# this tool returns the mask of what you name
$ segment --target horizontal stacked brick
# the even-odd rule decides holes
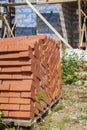
[[[0,111],[4,111],[4,117],[12,118],[25,119],[33,119],[39,115],[39,114],[44,112],[48,106],[58,98],[61,92],[61,76],[60,61],[59,46],[59,42],[45,35],[39,35],[37,36],[21,37],[2,39],[0,39]]]

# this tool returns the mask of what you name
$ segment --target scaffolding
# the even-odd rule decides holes
[[[55,4],[62,3],[77,2],[78,4],[77,15],[78,13],[78,19],[79,27],[78,25],[79,35],[79,40],[78,47],[80,48],[84,46],[85,48],[87,45],[87,0],[44,0],[40,1],[38,0],[29,2],[29,0],[24,0],[27,2],[10,2],[10,0],[7,0],[7,2],[3,3],[0,4],[0,7],[5,7],[6,11],[7,12],[0,12],[0,18],[2,21],[2,38],[7,37],[15,37],[15,27],[16,23],[13,24],[12,22],[15,16],[15,6],[18,6],[27,5],[32,8],[32,9],[43,21],[57,36],[67,47],[72,48],[70,44],[68,43],[67,42],[55,29],[41,14],[33,5],[46,4]]]

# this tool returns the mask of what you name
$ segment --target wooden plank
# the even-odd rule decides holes
[[[3,16],[3,18],[8,28],[9,32],[10,32],[12,37],[14,37],[14,35],[11,29],[7,20],[5,16]]]
[[[56,2],[61,3],[64,2],[62,3],[69,2],[74,2],[78,0],[48,0],[48,2]]]
[[[85,32],[85,23],[86,19],[84,19],[84,23],[83,24],[81,36],[80,47],[82,47],[84,34]]]
[[[81,12],[86,19],[87,19],[87,16],[83,10],[81,8]]]
[[[46,1],[42,1],[30,2],[33,4],[53,4],[58,3],[71,2],[76,2],[78,0],[58,0],[52,1],[54,0],[50,0]],[[4,3],[0,4],[0,6],[10,6],[8,7],[14,6],[18,6],[27,5],[27,3],[25,2],[14,2],[16,3],[12,2],[10,3]]]

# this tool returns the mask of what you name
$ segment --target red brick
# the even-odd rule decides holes
[[[24,65],[31,65],[31,60],[25,60],[27,59],[23,60],[19,60],[19,62],[16,58],[16,60],[12,61],[11,60],[3,61],[0,60],[0,66],[14,66],[19,65],[17,66]]]
[[[19,67],[3,67],[1,72],[6,72],[4,73],[9,72],[21,72],[21,68]]]
[[[50,39],[49,35],[45,40],[43,46],[44,50],[47,48],[50,40]]]
[[[6,53],[8,46],[6,45],[0,44],[0,52],[4,52],[5,51]]]
[[[38,41],[40,39],[44,41],[45,42],[49,37],[50,36],[42,35],[37,35],[39,36],[35,35],[33,36],[24,36],[20,37],[8,38],[4,39],[6,38],[2,39],[0,39],[0,45],[4,44],[5,42],[8,46],[10,43],[13,44],[19,42],[20,44],[20,42],[24,43],[25,41],[28,42],[30,41],[31,44],[31,39],[34,43],[34,41]]]
[[[0,84],[2,84],[2,80],[0,80]]]
[[[19,110],[19,105],[13,104],[1,104],[0,106],[0,110]],[[14,99],[13,98],[13,100],[14,100]]]
[[[29,46],[29,52],[28,50],[29,54],[29,57],[32,58],[33,56],[33,54],[35,50],[33,49]]]
[[[62,88],[59,88],[56,92],[56,98],[58,98],[62,91]]]
[[[32,90],[33,88],[32,84],[32,80],[29,80],[29,82],[23,83],[17,83],[11,84],[10,89],[10,91],[26,91],[27,92]]]
[[[8,84],[0,84],[0,91],[5,91],[10,89],[10,85]]]
[[[48,92],[48,94],[50,97],[50,98],[52,102],[52,97],[53,91],[51,85],[50,86],[46,88]],[[49,90],[50,90],[50,91],[49,92]]]
[[[0,79],[11,79],[11,74],[0,74]]]
[[[49,37],[46,35],[38,35],[36,36],[32,36],[28,37],[29,40],[33,38],[36,40],[39,40],[40,39],[44,41],[45,43],[45,40]]]
[[[19,52],[19,57],[29,57],[29,49],[28,47],[28,51]]]
[[[49,96],[49,92],[45,90],[47,89],[43,88],[40,88],[40,89],[44,94],[44,96],[42,100],[47,104],[50,105],[51,101],[51,98]],[[38,91],[39,91],[39,90],[38,89]],[[38,92],[37,91],[37,93],[38,93]]]
[[[39,49],[39,45],[37,43],[35,46],[35,50],[33,54],[34,54],[35,57],[39,59],[40,57],[39,52],[40,54]],[[39,42],[42,43],[42,41]]]
[[[27,98],[26,99],[24,98],[10,98],[9,101],[9,103],[18,104],[31,104],[32,100]]]
[[[25,74],[27,73],[19,74],[15,73],[17,74],[13,74],[11,78],[12,79],[20,79],[18,80],[23,79],[29,80],[27,79],[32,80],[33,79],[33,75],[34,74],[30,73]]]
[[[20,110],[23,111],[31,111],[31,112],[36,114],[37,116],[38,112],[38,111],[35,107],[34,109],[34,105],[33,107],[31,103],[30,105],[20,105]]]
[[[29,72],[32,72],[32,66],[22,66],[21,69],[22,72],[27,72],[25,71]]]
[[[21,97],[28,98],[36,99],[35,98],[35,94],[34,90],[31,92],[21,92]]]
[[[0,97],[20,97],[20,92],[0,92]]]
[[[36,41],[33,41],[33,40],[29,42],[28,40],[25,40],[25,44],[23,41],[20,41],[20,45],[18,40],[18,45],[17,43],[11,44],[9,46],[7,51],[9,52],[13,52],[16,51],[14,52],[21,51],[27,51],[29,47],[29,45],[33,45],[36,44]]]
[[[11,80],[7,79],[9,80],[3,80],[3,85],[9,84],[10,86],[13,85],[17,86],[21,85],[25,85],[26,86],[28,84],[30,84],[30,82],[33,83],[33,80],[13,80],[15,79]]]
[[[45,96],[43,99],[43,101],[49,105],[51,104],[51,101],[49,97]]]
[[[9,115],[9,111],[3,111],[4,117],[8,117]]]
[[[8,98],[0,97],[0,103],[8,103],[9,101],[9,99]]]
[[[21,66],[23,67],[17,66],[19,67],[2,67],[1,73],[2,72],[8,73],[7,72],[9,73],[10,71],[11,73],[14,72],[27,72],[32,73],[32,69],[31,71],[32,67],[30,66]]]
[[[34,104],[36,109],[37,109],[42,112],[44,111],[43,107],[41,107],[41,105],[39,103],[35,102],[35,104]]]
[[[30,112],[20,111],[10,111],[9,113],[9,117],[18,118],[24,118],[33,119],[34,117],[34,113]]]
[[[14,40],[15,42],[20,41],[21,38],[21,40],[25,38],[23,37],[15,37],[13,38],[8,38],[0,39],[0,44],[4,44],[5,43],[7,45],[11,43],[9,42],[13,42],[10,44],[14,44]]]
[[[15,44],[10,44],[8,48],[8,52],[12,52],[17,51],[15,52],[20,51],[24,51],[28,50],[29,45],[27,44],[22,44],[24,43],[18,44],[17,44],[13,43]]]
[[[60,64],[59,47],[59,43],[51,38],[50,38],[47,36],[32,36],[30,37],[22,37],[12,38],[1,40],[0,45],[3,44],[9,49],[7,50],[3,49],[5,53],[0,52],[0,61],[1,75],[0,73],[1,79],[1,83],[6,86],[6,82],[10,87],[10,91],[9,89],[6,90],[7,92],[8,90],[10,99],[9,100],[9,104],[18,105],[20,104],[20,111],[16,111],[19,112],[30,112],[31,109],[32,113],[37,113],[37,116],[39,111],[43,112],[43,110],[48,106],[46,105],[50,105],[52,101],[56,99],[59,95],[61,90],[61,71]],[[38,103],[33,100],[33,98],[37,93],[39,90],[39,89],[43,90],[45,94],[43,101],[45,104],[45,106],[40,106],[42,105]],[[7,98],[8,94],[8,93],[1,92],[1,99],[5,93]],[[15,93],[15,97],[13,99],[11,93],[11,92]],[[42,64],[43,68],[39,68],[41,67]],[[27,118],[25,117],[21,116],[23,117],[21,118]],[[30,102],[34,102],[33,104]],[[11,76],[11,77],[9,76],[10,74]],[[47,79],[45,78],[46,76],[47,78]],[[29,82],[27,81],[28,79],[29,81]],[[37,111],[37,112],[35,111],[36,109]],[[7,52],[7,57],[6,55]],[[21,117],[16,117],[19,118]],[[13,55],[13,59],[12,57]],[[6,56],[6,60],[5,58]],[[2,81],[3,79],[3,83]]]
[[[25,58],[29,58],[29,51],[24,51],[22,52],[18,52],[12,53],[14,52],[10,53],[9,52],[7,53],[0,53],[1,55],[0,54],[0,59],[12,59]]]

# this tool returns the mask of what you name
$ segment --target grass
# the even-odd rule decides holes
[[[65,130],[65,122],[62,120],[63,121],[59,122],[58,127],[59,130]]]
[[[8,129],[8,125],[2,121],[1,120],[4,114],[3,115],[3,111],[0,111],[0,130]]]
[[[87,120],[87,114],[83,114],[79,115],[78,119],[83,120]]]
[[[52,123],[51,125],[47,123],[43,125],[40,125],[39,128],[41,128],[37,130],[65,130],[65,122],[63,120],[59,122],[57,126],[52,126]]]
[[[71,120],[69,116],[67,116],[63,118],[63,120],[65,123],[69,123]]]
[[[76,102],[76,99],[74,97],[70,97],[69,99],[72,103]]]
[[[63,84],[66,84],[64,85],[68,84],[72,84],[80,80],[81,78],[78,73],[80,71],[81,67],[84,63],[83,57],[80,58],[80,60],[77,54],[78,53],[72,53],[74,54],[68,55],[69,54],[65,51],[67,50],[65,48],[62,52],[62,80]]]
[[[82,103],[87,102],[87,93],[82,93],[84,94],[80,94],[79,97],[79,102],[84,102]]]
[[[53,109],[53,112],[57,112],[64,109],[64,106],[61,100]]]
[[[70,95],[68,93],[64,93],[62,98],[65,100],[68,100]]]
[[[62,96],[63,100],[69,100],[73,103],[77,100],[69,94],[68,93],[64,93],[63,98]]]
[[[81,110],[79,111],[87,113],[87,107],[86,106],[79,109]]]

